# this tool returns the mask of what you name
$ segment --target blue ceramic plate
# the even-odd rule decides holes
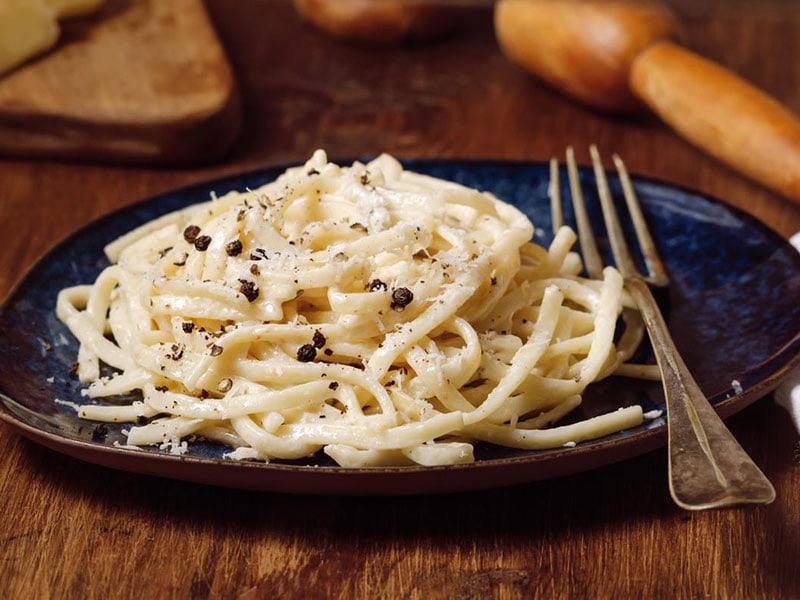
[[[238,463],[221,459],[223,448],[209,443],[191,446],[189,454],[177,457],[155,449],[131,450],[114,447],[123,437],[118,426],[109,425],[107,435],[98,435],[94,424],[78,419],[73,411],[54,399],[81,403],[80,384],[69,374],[77,354],[77,343],[53,313],[58,289],[92,281],[107,263],[101,250],[105,244],[134,227],[167,212],[210,198],[209,194],[255,187],[275,178],[285,168],[275,167],[172,191],[108,215],[76,232],[36,264],[8,298],[0,313],[0,417],[24,435],[55,450],[97,464],[153,475],[239,488],[306,493],[385,494],[447,492],[515,484],[577,472],[629,457],[666,444],[664,419],[571,448],[542,451],[519,451],[489,446],[476,447],[476,463],[449,467],[400,467],[369,469],[343,469],[320,457],[293,463]],[[723,416],[730,415],[771,391],[800,361],[800,257],[787,242],[756,220],[716,200],[688,190],[638,177],[633,181],[673,282],[661,300],[675,342],[704,392]],[[546,245],[549,240],[548,166],[536,163],[441,161],[408,161],[407,167],[492,192],[526,212],[537,227],[536,241]],[[638,401],[647,410],[664,408],[660,385],[613,377],[591,387],[577,419]],[[588,168],[580,171],[585,191],[594,190],[594,176]],[[611,176],[612,191],[619,197],[619,181]]]

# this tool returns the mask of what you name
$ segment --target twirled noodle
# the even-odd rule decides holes
[[[356,467],[414,463],[426,465],[472,462],[475,439],[523,449],[551,448],[596,437],[641,423],[643,413],[637,405],[573,424],[550,426],[579,405],[585,386],[617,370],[638,345],[642,330],[616,270],[607,268],[601,281],[581,279],[572,230],[559,230],[548,251],[532,243],[533,225],[520,211],[488,194],[404,169],[387,154],[367,164],[339,167],[318,150],[304,166],[291,168],[273,182],[253,191],[231,193],[159,218],[114,241],[105,249],[111,263],[92,284],[68,288],[58,294],[57,315],[80,341],[78,368],[90,399],[141,392],[141,399],[128,404],[90,403],[78,408],[86,419],[138,423],[127,431],[129,445],[175,447],[194,435],[231,445],[232,459],[299,459],[322,450],[342,466]],[[625,333],[614,343],[618,320],[623,310],[628,317]],[[100,376],[103,362],[113,368],[112,376]]]

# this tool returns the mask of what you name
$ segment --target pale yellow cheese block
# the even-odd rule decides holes
[[[59,34],[59,28],[54,8],[41,0],[0,0],[0,74],[12,69],[18,66],[28,59],[41,53],[52,47],[57,41]]]
[[[20,65],[26,61],[48,50],[56,44],[60,31],[58,19],[72,17],[87,14],[98,9],[105,0],[0,0],[0,75]]]

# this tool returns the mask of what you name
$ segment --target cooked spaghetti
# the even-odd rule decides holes
[[[344,167],[329,162],[320,150],[303,166],[292,168],[259,189],[227,194],[153,220],[111,243],[105,250],[111,263],[93,283],[61,290],[56,312],[79,341],[78,372],[90,402],[78,407],[81,418],[132,423],[126,434],[130,446],[160,445],[174,450],[198,437],[229,445],[228,458],[265,460],[299,459],[322,451],[342,466],[356,467],[404,464],[438,465],[471,462],[476,440],[523,449],[553,448],[597,437],[641,423],[642,411],[637,405],[566,425],[552,426],[579,405],[586,386],[614,372],[633,353],[643,333],[617,270],[606,268],[602,281],[580,278],[580,258],[570,250],[576,238],[568,227],[557,232],[549,250],[532,243],[533,225],[522,212],[490,194],[406,170],[390,155]],[[624,311],[630,323],[615,343],[618,319]],[[102,364],[112,367],[112,375],[102,376]]]

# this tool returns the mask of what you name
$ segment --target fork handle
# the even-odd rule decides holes
[[[629,83],[633,92],[663,120],[691,142],[719,160],[795,202],[800,202],[800,120],[788,108],[725,68],[669,41],[659,41],[649,46],[634,58],[629,75]]]
[[[685,509],[701,509],[735,504],[754,503],[765,504],[774,501],[775,491],[769,481],[738,443],[703,394],[676,349],[659,308],[647,284],[639,279],[628,280],[628,288],[641,313],[649,334],[657,361],[661,369],[667,409],[670,493],[677,504]]]

